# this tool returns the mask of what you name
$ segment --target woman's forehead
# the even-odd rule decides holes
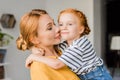
[[[47,14],[43,15],[39,18],[39,26],[44,26],[44,27],[51,23],[53,23],[53,19]]]

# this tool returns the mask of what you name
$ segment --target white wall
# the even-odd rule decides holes
[[[102,17],[101,12],[101,3],[100,5],[101,1],[102,0],[94,0],[94,34],[95,32],[94,37],[94,43],[96,43],[95,46],[95,48],[99,56],[101,56],[101,54],[100,54],[102,50],[100,49],[102,44],[101,43],[101,35],[102,37],[101,32],[102,34],[101,29],[102,29],[101,24],[102,26],[101,21],[101,15]]]
[[[28,52],[24,52],[17,50],[16,46],[16,42],[15,41],[19,34],[19,21],[21,16],[26,12],[34,8],[41,8],[45,9],[45,0],[0,0],[0,17],[1,15],[1,14],[6,13],[10,13],[14,14],[14,15],[16,19],[16,24],[14,28],[12,29],[2,29],[3,31],[8,33],[14,36],[14,41],[10,44],[12,45],[8,46],[7,54],[5,60],[5,61],[9,63],[9,64],[5,66],[6,76],[7,77],[11,78],[11,80],[30,80],[29,74],[29,70],[26,69],[24,65],[25,65],[24,62],[25,64],[25,59],[29,53]],[[0,24],[0,28],[2,28],[1,26]]]
[[[105,46],[105,36],[106,32],[105,34],[106,30],[106,26],[105,22],[106,24],[105,13],[105,0],[94,0],[94,11],[93,9],[94,20],[93,18],[94,22],[93,20],[94,26],[93,24],[94,28],[93,27],[94,31],[94,43],[95,49],[97,53],[97,55],[102,57],[104,60],[105,62],[105,57],[104,59],[105,55],[105,49],[106,51]]]
[[[30,80],[29,75],[29,70],[28,70],[24,67],[25,59],[29,53],[28,51],[24,52],[17,50],[16,46],[16,42],[15,41],[19,34],[19,22],[20,18],[25,12],[30,10],[34,8],[39,8],[46,9],[51,16],[55,19],[55,21],[57,20],[57,16],[60,11],[66,8],[75,8],[80,10],[84,12],[87,17],[88,21],[88,23],[92,31],[90,35],[89,34],[89,38],[93,44],[96,44],[98,46],[97,44],[98,43],[94,43],[94,35],[97,33],[94,33],[94,20],[95,16],[94,9],[94,0],[4,0],[0,1],[0,15],[4,13],[10,13],[14,14],[17,22],[16,23],[15,27],[12,29],[3,29],[3,31],[7,32],[14,36],[15,40],[12,42],[10,46],[8,46],[8,51],[6,56],[5,61],[11,63],[8,65],[6,65],[6,76],[11,78],[13,80]],[[100,47],[98,47],[97,48],[98,51],[100,51]],[[98,19],[98,26],[100,21]],[[98,12],[99,10],[101,8],[98,8]],[[98,42],[100,42],[99,39]],[[100,55],[100,53],[97,54]],[[99,5],[99,0],[98,3]],[[99,15],[99,13],[97,14]],[[101,17],[97,17],[99,18]],[[0,26],[1,28],[1,24]],[[99,25],[98,27],[100,27]]]
[[[75,8],[80,10],[84,12],[88,19],[88,23],[92,31],[90,34],[89,38],[93,44],[94,39],[93,35],[94,37],[93,31],[94,33],[93,24],[93,17],[94,19],[93,12],[93,8],[94,4],[93,6],[93,0],[69,0],[71,1],[67,0],[50,0],[52,1],[48,0],[47,0],[46,5],[47,6],[46,9],[49,13],[55,20],[56,22],[57,20],[57,16],[60,11],[66,8]]]

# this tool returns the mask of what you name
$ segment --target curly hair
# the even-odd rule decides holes
[[[60,12],[58,16],[58,21],[59,23],[60,16],[65,13],[69,13],[75,15],[80,21],[80,22],[84,27],[85,28],[83,32],[80,36],[87,35],[89,34],[91,30],[90,29],[88,25],[86,16],[85,15],[82,11],[75,9],[71,8],[67,8],[69,9],[66,9]]]

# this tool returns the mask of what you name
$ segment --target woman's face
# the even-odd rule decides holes
[[[38,34],[38,37],[40,45],[47,46],[52,46],[56,44],[59,44],[60,42],[60,37],[59,28],[55,26],[53,19],[48,15],[46,14],[44,15],[42,15],[39,20]]]

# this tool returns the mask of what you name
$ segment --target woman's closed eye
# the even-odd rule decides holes
[[[47,30],[52,30],[52,25],[50,26],[48,26]]]
[[[54,23],[49,23],[47,29],[48,30],[52,30],[55,25],[56,27],[56,24]]]

